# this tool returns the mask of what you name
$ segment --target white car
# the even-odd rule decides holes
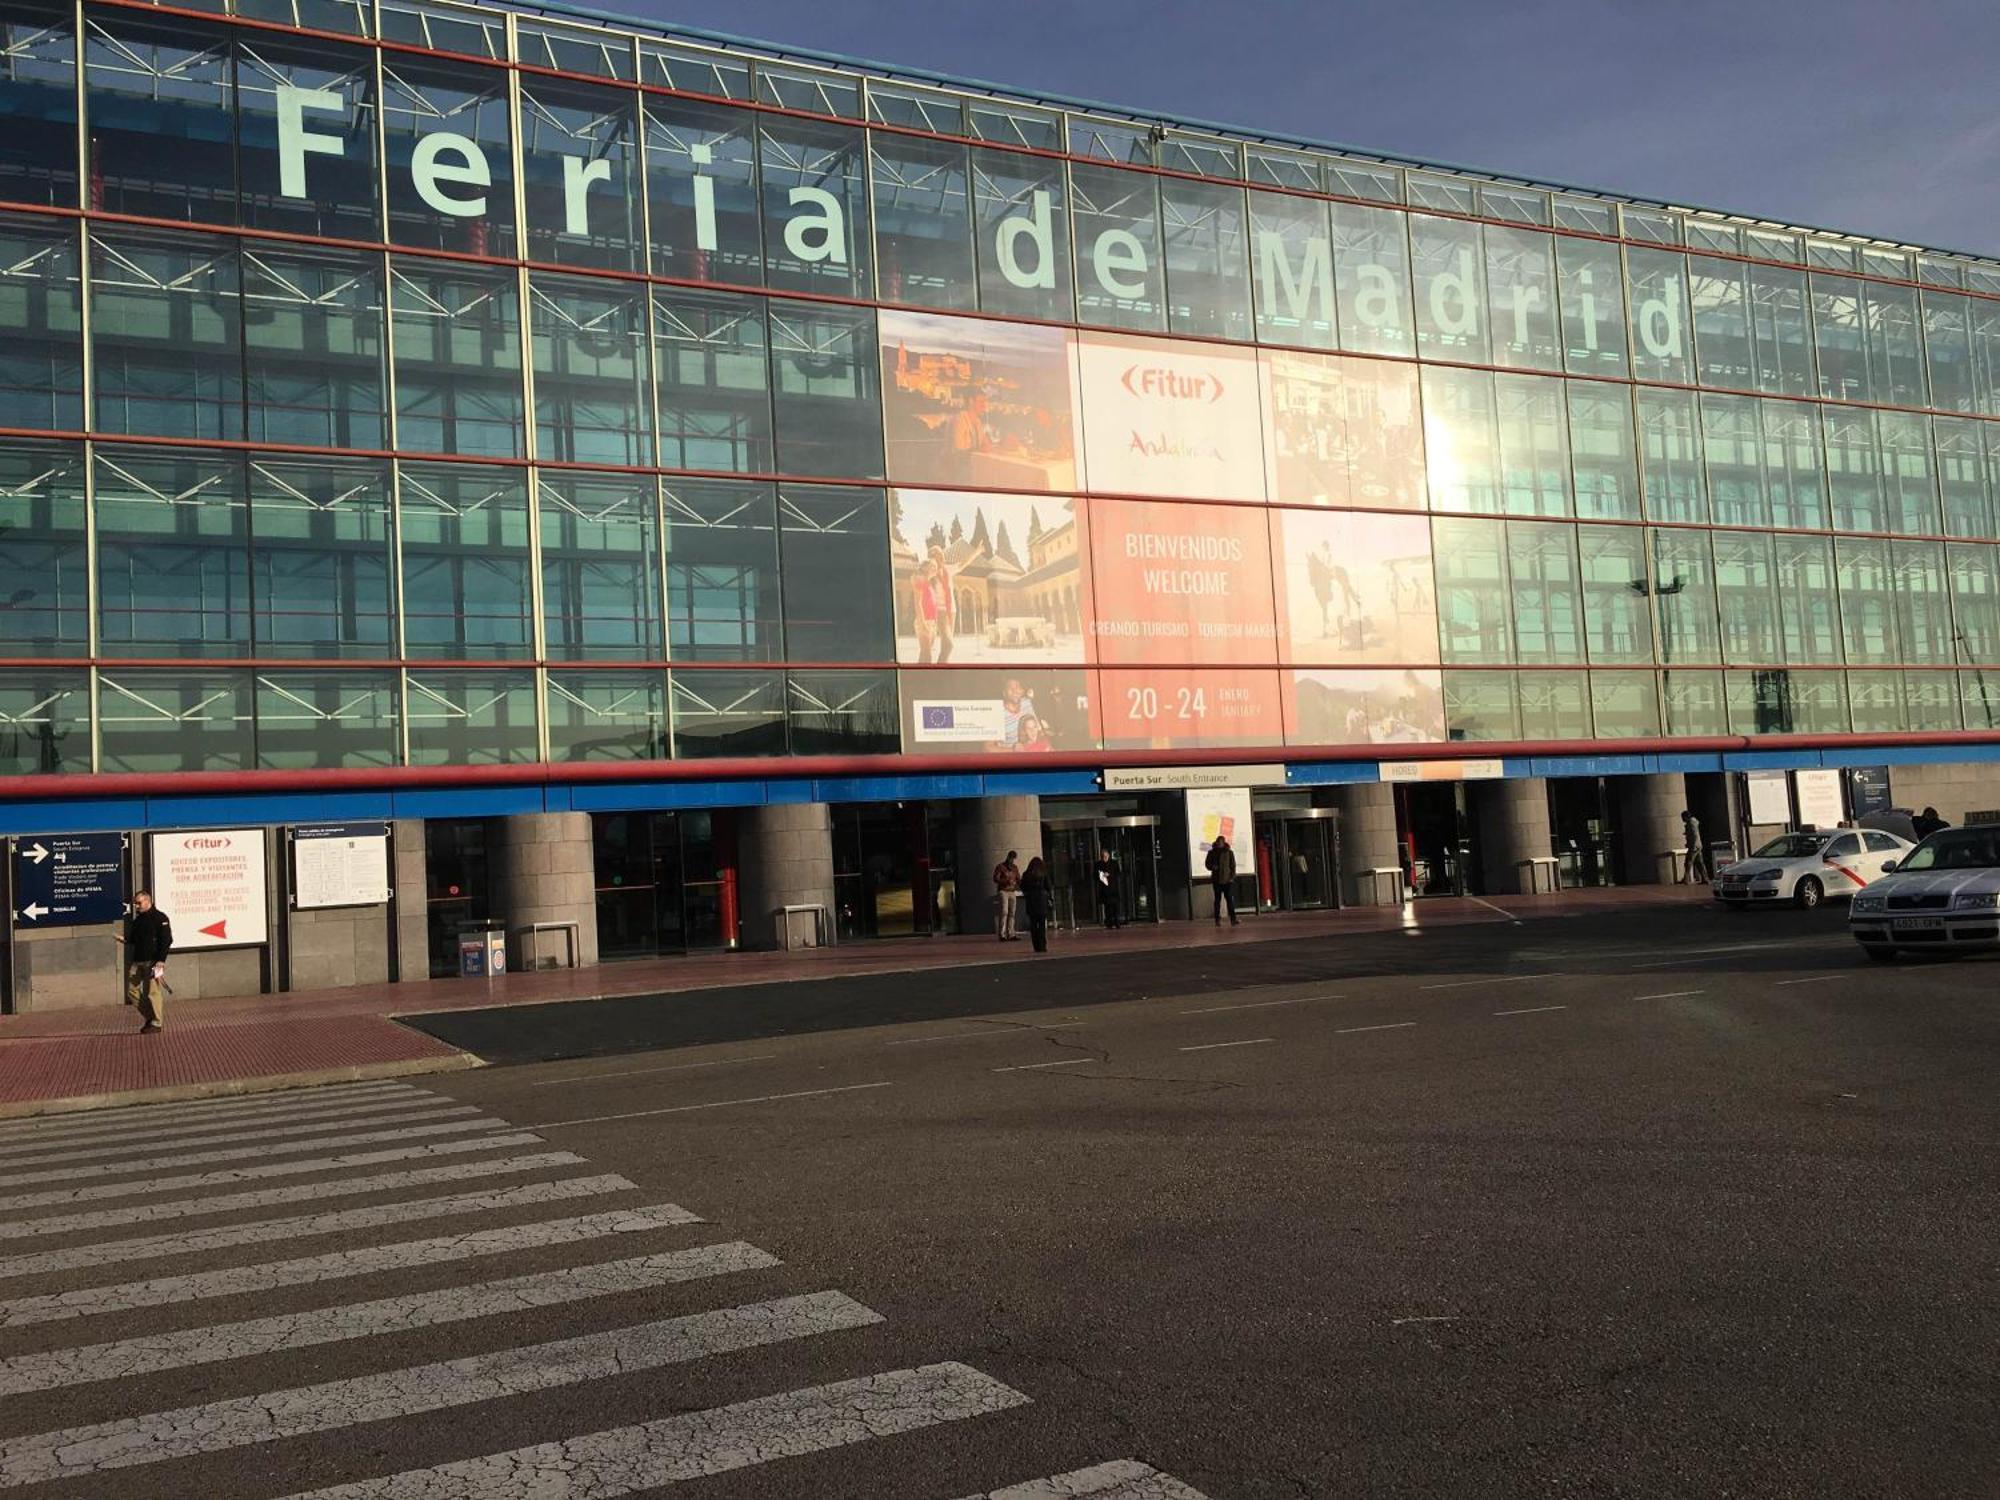
[[[1914,845],[1895,835],[1871,829],[1838,829],[1785,834],[1767,843],[1748,858],[1717,870],[1711,886],[1714,897],[1727,906],[1769,905],[1785,900],[1810,910],[1827,898],[1851,895],[1878,877],[1886,864],[1899,860]]]
[[[1901,951],[1959,953],[2000,948],[2000,824],[1941,830],[1923,841],[1853,900],[1849,918],[1849,929],[1870,958],[1888,960]]]

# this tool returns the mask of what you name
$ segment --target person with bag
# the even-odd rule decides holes
[[[165,997],[167,993],[166,963],[172,947],[172,927],[167,915],[155,906],[150,892],[141,890],[134,895],[132,915],[127,920],[121,942],[125,948],[126,1002],[138,1008],[142,1017],[141,1034],[158,1033],[163,1029]]]
[[[1052,886],[1043,858],[1035,856],[1021,875],[1020,890],[1025,905],[1030,938],[1034,952],[1042,953],[1047,951],[1049,921],[1052,910]]]
[[[1234,902],[1234,882],[1236,878],[1236,863],[1234,853],[1226,837],[1218,833],[1207,854],[1205,864],[1210,876],[1213,892],[1213,913],[1215,925],[1219,926],[1224,905],[1228,908],[1230,926],[1239,925]]]

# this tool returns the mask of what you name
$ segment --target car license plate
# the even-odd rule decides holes
[[[1944,926],[1943,918],[1934,916],[1928,917],[1898,917],[1892,923],[1894,931],[1916,931],[1939,930]]]

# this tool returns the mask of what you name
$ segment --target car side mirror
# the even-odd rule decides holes
[[[1886,874],[1894,872],[1898,866],[1898,861],[1894,859],[1885,860],[1881,867],[1882,873]]]

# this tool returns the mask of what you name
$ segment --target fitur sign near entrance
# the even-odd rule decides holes
[[[1381,333],[1404,333],[1416,310],[1427,327],[1446,337],[1476,337],[1490,320],[1521,345],[1551,335],[1557,312],[1546,289],[1525,281],[1494,290],[1490,312],[1481,293],[1486,281],[1471,250],[1461,248],[1450,261],[1418,272],[1415,309],[1410,308],[1409,268],[1346,252],[1342,267],[1354,280],[1343,315]],[[1261,230],[1254,234],[1254,264],[1263,304],[1289,318],[1331,324],[1335,317],[1334,246],[1324,234],[1293,239]],[[278,83],[275,92],[281,197],[310,200],[310,158],[344,158],[350,125],[347,99],[336,91]],[[408,168],[414,192],[432,210],[447,217],[475,219],[488,216],[494,170],[483,145],[462,133],[438,130],[418,136]],[[993,265],[1006,282],[1024,291],[1058,287],[1053,195],[1044,188],[1028,193],[1024,210],[993,225]],[[839,196],[819,186],[790,186],[780,234],[787,253],[801,263],[844,267],[849,261],[848,209]],[[1151,295],[1152,256],[1146,243],[1131,230],[1110,226],[1079,245],[1078,267],[1114,299],[1130,301]],[[1684,304],[1677,278],[1666,277],[1631,307],[1631,333],[1650,356],[1665,359],[1685,356]],[[562,154],[564,232],[589,235],[592,187],[615,182],[610,159]],[[695,248],[712,253],[722,251],[714,178],[703,170],[714,162],[714,147],[696,143],[689,150]],[[1600,349],[1600,329],[1623,315],[1615,286],[1600,300],[1591,269],[1575,273],[1576,297],[1564,313],[1589,351]]]

